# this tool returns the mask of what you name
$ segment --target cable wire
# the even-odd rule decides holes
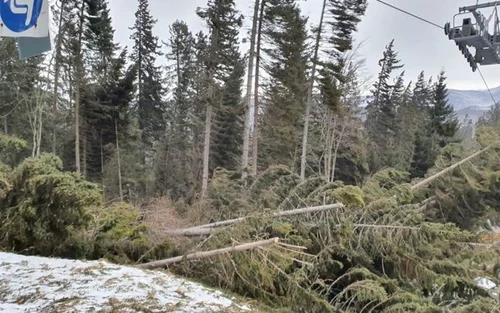
[[[479,67],[477,67],[477,69],[487,89],[492,100],[493,100],[493,104],[496,105],[497,103],[497,102],[494,97],[487,83],[487,82],[484,77]]]
[[[442,27],[437,24],[423,18],[392,5],[381,0],[377,0],[377,1],[394,9],[404,13],[420,20],[424,22],[434,26],[438,28],[443,29],[443,27]],[[486,80],[483,75],[478,65],[477,69],[487,89],[490,96],[493,101],[494,105],[498,104],[497,103],[488,85]]]
[[[392,8],[404,13],[420,20],[436,27],[442,30],[443,28],[443,27],[437,24],[418,16],[404,10],[394,6],[390,4],[380,0],[376,0],[379,2]]]

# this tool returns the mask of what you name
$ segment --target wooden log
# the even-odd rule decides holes
[[[249,217],[242,217],[239,218],[223,221],[202,225],[184,229],[171,230],[167,230],[163,231],[163,234],[171,236],[189,236],[187,237],[205,236],[210,234],[214,231],[213,228],[228,226],[236,223],[241,222]],[[335,209],[342,208],[345,206],[341,203],[336,203],[338,204],[333,204],[321,206],[304,208],[293,210],[278,212],[273,214],[272,218],[292,216],[325,211]]]
[[[172,264],[192,260],[203,259],[221,255],[226,253],[246,251],[259,247],[275,244],[279,242],[279,238],[276,237],[271,239],[248,243],[230,247],[203,252],[198,252],[194,253],[167,259],[156,261],[138,265],[137,268],[148,269],[156,269],[160,268],[165,267]]]
[[[168,230],[162,231],[162,234],[169,236],[191,237],[206,236],[211,234],[217,230],[214,228],[188,228],[186,229],[180,229]]]
[[[416,190],[429,184],[438,178],[444,175],[474,158],[478,156],[487,151],[493,147],[493,145],[490,145],[483,149],[458,162],[429,177],[419,182],[411,187],[411,190]]]

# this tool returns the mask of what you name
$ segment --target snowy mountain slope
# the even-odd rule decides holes
[[[464,90],[448,89],[448,99],[455,109],[457,111],[471,107],[491,108],[493,101],[490,95],[487,90]],[[500,86],[492,89],[491,90],[494,98],[498,101],[500,101]]]
[[[224,296],[220,291],[215,291],[159,271],[146,271],[130,267],[116,265],[102,261],[83,262],[83,261],[30,257],[7,253],[0,253],[0,312],[13,313],[72,312],[232,312],[249,312],[250,308],[244,305],[237,304],[235,300]]]
[[[453,106],[458,118],[461,122],[466,118],[475,122],[482,116],[492,107],[493,101],[487,90],[466,90],[448,89],[448,101]],[[498,101],[500,101],[500,86],[495,88],[491,89],[494,98]],[[363,97],[361,101],[361,107],[365,108],[368,102],[372,100],[372,96],[368,95]]]

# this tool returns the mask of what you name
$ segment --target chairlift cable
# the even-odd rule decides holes
[[[487,82],[484,77],[479,67],[477,69],[487,89],[492,100],[493,100],[493,104],[496,105],[497,102],[494,97],[487,83]]]
[[[392,5],[381,0],[376,0],[379,2],[390,7],[420,20],[436,27],[440,29],[443,29],[443,27],[437,24],[423,18]],[[481,77],[482,81],[483,81],[493,102],[495,106],[497,102],[494,97],[492,93],[490,88],[479,67],[477,67],[477,69]]]
[[[443,27],[426,19],[423,18],[411,13],[397,7],[385,2],[381,0],[376,0],[379,2],[392,8],[402,12],[404,13],[420,20],[436,27],[442,30],[443,28]]]

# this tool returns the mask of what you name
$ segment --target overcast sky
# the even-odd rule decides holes
[[[367,73],[374,77],[378,72],[378,62],[386,45],[394,38],[395,48],[404,64],[407,80],[414,80],[423,69],[428,77],[437,75],[442,68],[447,72],[449,88],[464,89],[486,89],[478,72],[473,73],[467,62],[453,42],[449,40],[442,30],[386,6],[375,0],[369,0],[368,10],[358,28],[358,32],[355,36],[356,40],[364,43],[359,51],[366,59],[366,67]],[[204,28],[202,21],[198,18],[195,12],[196,8],[205,6],[208,0],[150,0],[151,14],[159,21],[155,27],[155,33],[162,40],[167,41],[169,34],[169,25],[178,19],[183,20],[189,25],[192,31],[196,32]],[[476,0],[383,0],[422,17],[442,26],[448,21],[452,21],[460,6],[475,4]],[[116,31],[116,38],[123,46],[131,44],[129,39],[130,33],[129,27],[133,25],[137,2],[133,0],[111,0],[111,9]],[[303,14],[309,16],[309,23],[318,24],[322,0],[302,0]],[[480,68],[491,88],[500,86],[500,65],[491,65]],[[253,0],[236,0],[237,8],[247,17],[245,23],[245,30],[249,29],[253,6]],[[488,18],[492,10],[484,10],[483,14]]]

